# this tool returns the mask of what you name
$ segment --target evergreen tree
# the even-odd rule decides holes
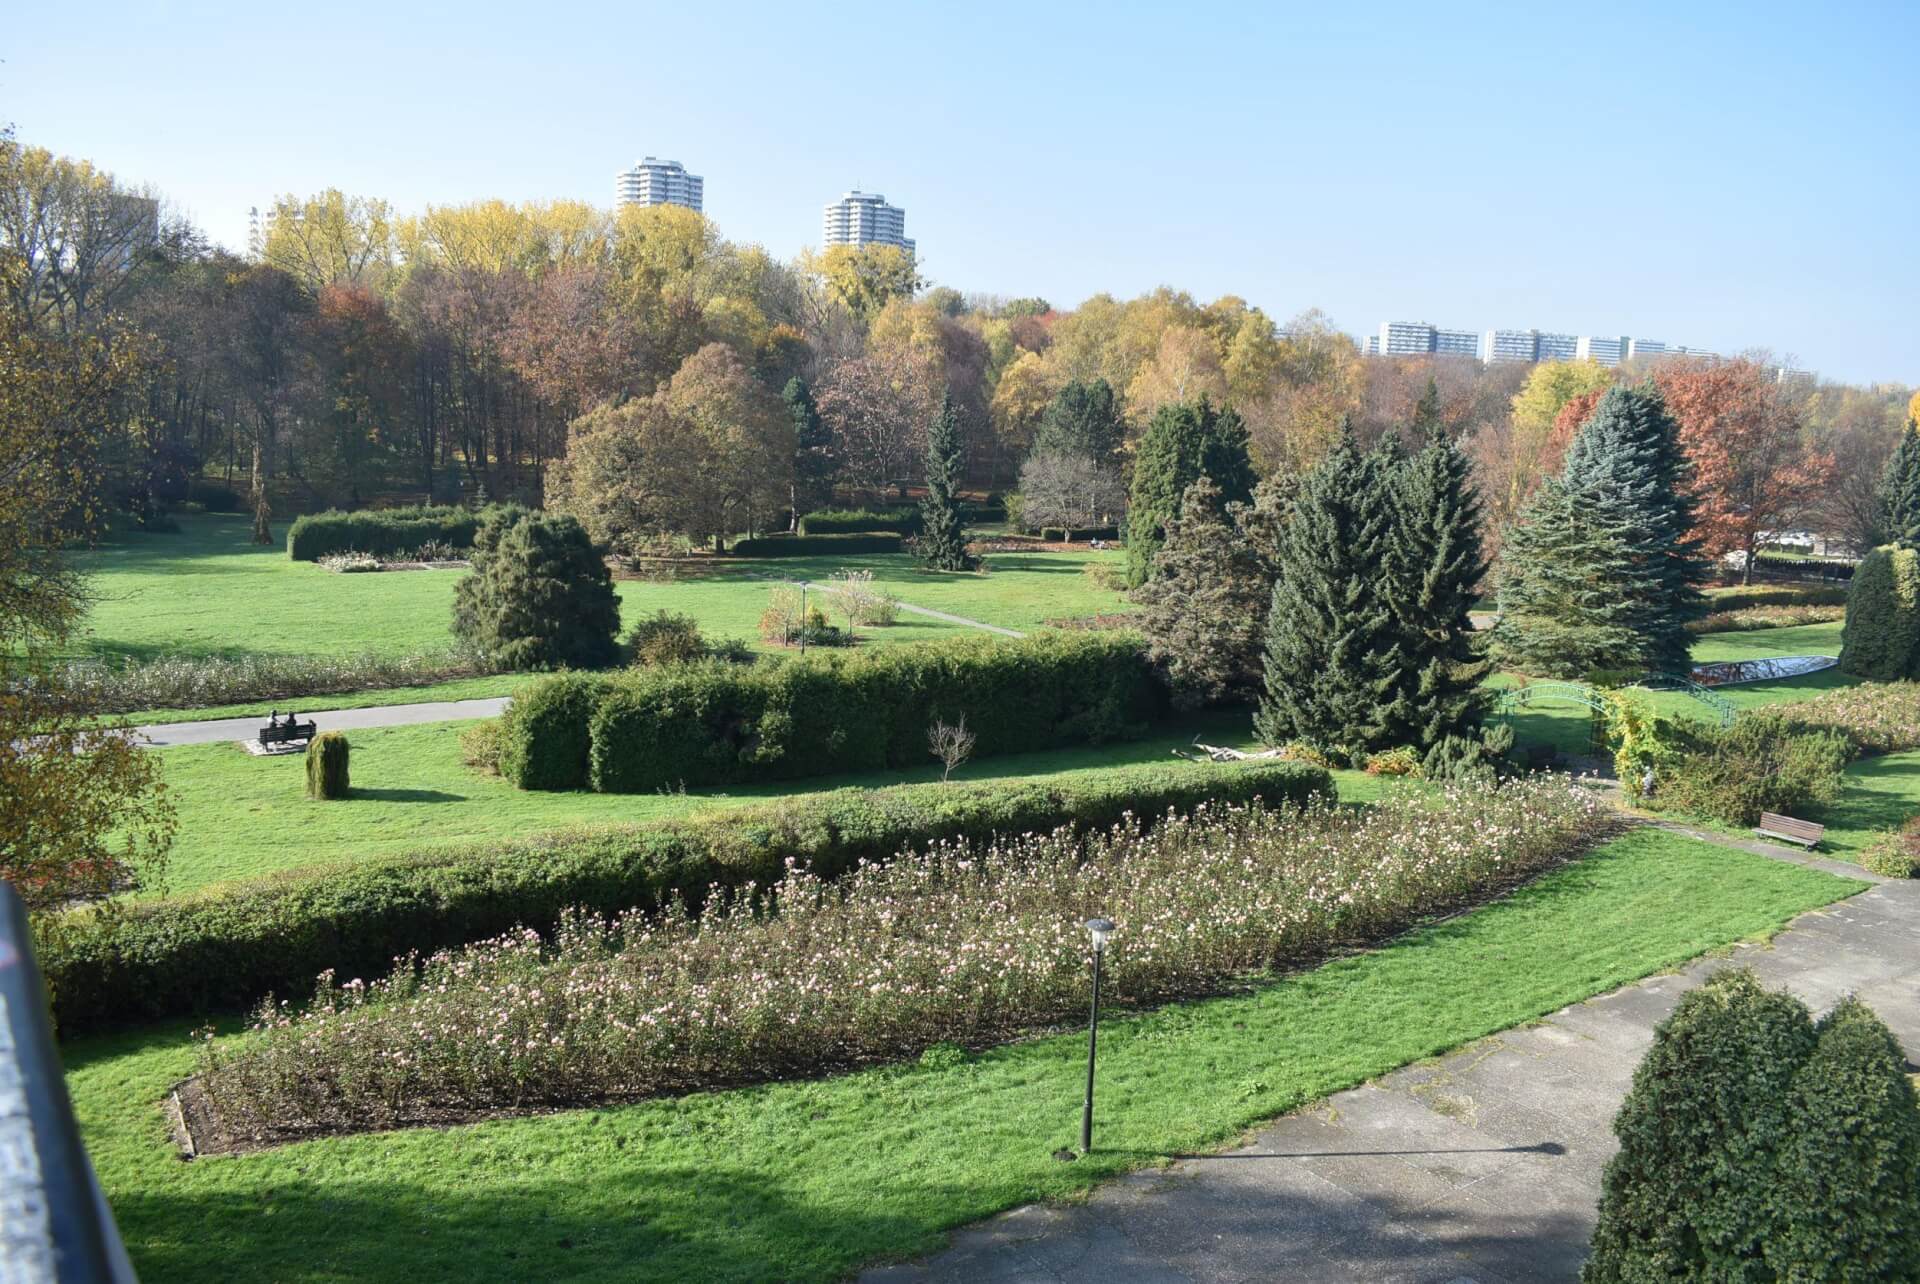
[[[1350,426],[1344,424],[1334,450],[1304,478],[1280,543],[1280,569],[1267,617],[1262,700],[1255,722],[1256,731],[1269,745],[1300,741],[1345,762],[1359,762],[1371,751],[1391,746],[1393,729],[1386,716],[1406,655],[1381,572],[1392,515],[1384,456],[1359,454]]]
[[[954,492],[960,478],[962,450],[956,416],[950,394],[943,397],[938,415],[929,429],[926,468],[927,494],[921,505],[922,521],[919,549],[925,563],[936,570],[971,570],[976,563],[967,550],[967,542]]]
[[[1818,1023],[1818,1044],[1793,1080],[1790,1130],[1773,1185],[1774,1213],[1764,1258],[1779,1280],[1920,1281],[1920,1111],[1900,1043],[1869,1008],[1849,996]]]
[[[1266,617],[1277,572],[1276,539],[1291,501],[1285,483],[1262,481],[1249,505],[1224,505],[1214,480],[1204,475],[1187,487],[1179,517],[1170,525],[1151,580],[1133,594],[1144,607],[1138,625],[1149,641],[1149,658],[1167,678],[1177,708],[1190,709],[1229,699],[1251,699],[1259,694]]]
[[[800,517],[828,504],[831,500],[832,478],[837,464],[832,447],[831,434],[821,417],[808,383],[796,376],[788,381],[782,395],[795,435],[795,452],[792,473],[791,496],[792,519],[796,529]]]
[[[1497,642],[1510,662],[1530,672],[1582,678],[1598,670],[1687,672],[1692,639],[1686,625],[1706,612],[1706,600],[1699,590],[1709,568],[1690,532],[1694,523],[1693,504],[1686,494],[1687,468],[1674,424],[1654,389],[1615,387],[1603,396],[1571,445],[1562,474],[1541,487],[1508,535],[1504,555]]]
[[[1204,396],[1196,403],[1171,403],[1157,412],[1137,447],[1129,506],[1127,540],[1129,585],[1136,587],[1148,581],[1168,523],[1177,516],[1187,488],[1203,474],[1214,480],[1222,505],[1249,501],[1255,480],[1248,450],[1249,435],[1238,414],[1231,409],[1215,409]]]
[[[453,631],[505,669],[602,668],[618,656],[619,604],[605,560],[575,518],[530,513],[523,508],[499,508],[480,525],[472,554],[472,572],[456,586]]]
[[[1425,447],[1398,468],[1391,492],[1393,522],[1388,528],[1383,573],[1407,661],[1388,709],[1397,729],[1395,739],[1427,753],[1448,736],[1470,737],[1477,734],[1488,704],[1481,683],[1492,667],[1476,643],[1470,611],[1478,586],[1488,568],[1482,552],[1481,503],[1471,483],[1471,463],[1431,417]]]
[[[1105,379],[1097,378],[1090,383],[1070,382],[1059,391],[1043,412],[1035,431],[1031,453],[1051,452],[1084,456],[1099,462],[1109,461],[1125,440],[1125,424],[1112,389]]]
[[[1435,378],[1430,375],[1423,393],[1414,407],[1411,425],[1411,430],[1416,440],[1426,440],[1437,434],[1445,433],[1442,421],[1440,398]]]
[[[1880,487],[1883,533],[1886,541],[1920,544],[1920,422],[1910,419],[1899,444],[1885,466]]]
[[[1804,1005],[1787,993],[1768,993],[1746,970],[1726,970],[1686,996],[1659,1027],[1612,1127],[1622,1146],[1605,1170],[1599,1215],[1582,1284],[1659,1280],[1763,1281],[1775,1278],[1760,1262],[1775,1210],[1776,1155],[1792,1134],[1794,1076],[1814,1050],[1817,1035]]]

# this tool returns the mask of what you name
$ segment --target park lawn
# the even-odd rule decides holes
[[[97,594],[75,653],[141,659],[172,655],[409,653],[448,647],[454,587],[466,572],[456,569],[340,575],[287,559],[283,545],[256,547],[248,543],[249,522],[244,516],[183,516],[179,534],[126,533],[75,557]],[[990,554],[991,573],[957,575],[925,571],[907,554],[716,561],[669,583],[625,579],[617,584],[626,625],[662,609],[691,615],[711,639],[740,638],[765,651],[756,629],[773,580],[825,580],[843,568],[871,570],[878,584],[911,603],[1022,631],[1038,627],[1046,618],[1128,610],[1121,594],[1094,582],[1081,569],[1092,562],[1121,565],[1117,552]],[[861,631],[870,641],[892,643],[956,636],[963,627],[903,612],[895,626]]]
[[[1810,818],[1827,825],[1820,850],[1854,862],[1875,840],[1920,813],[1920,750],[1863,758],[1847,766],[1841,794],[1835,801],[1818,808]]]
[[[463,764],[459,739],[469,721],[352,731],[351,798],[319,802],[304,795],[304,759],[298,755],[256,758],[230,742],[156,750],[181,823],[163,890],[171,895],[197,891],[212,884],[309,866],[354,863],[432,846],[516,838],[570,826],[635,822],[850,786],[871,787],[939,779],[936,762],[904,770],[806,779],[691,793],[626,794],[526,791]],[[1210,743],[1252,748],[1250,717],[1227,712],[1168,723],[1143,740],[978,760],[957,769],[954,779],[970,781],[1053,778],[1121,764],[1175,762],[1170,751],[1200,737]],[[1381,783],[1359,772],[1339,772],[1343,799],[1366,802],[1377,796]]]
[[[1085,1038],[1076,1032],[989,1049],[949,1068],[899,1066],[834,1077],[457,1127],[315,1140],[257,1154],[180,1163],[158,1104],[195,1063],[185,1024],[69,1044],[68,1082],[86,1144],[140,1276],[151,1283],[180,1280],[831,1280],[872,1262],[935,1251],[949,1229],[1033,1200],[1066,1198],[1113,1174],[1227,1143],[1249,1126],[1428,1055],[1432,1056],[1737,941],[1767,935],[1797,914],[1854,893],[1862,884],[1667,834],[1640,829],[1482,909],[1419,929],[1384,947],[1271,982],[1242,996],[1176,1005],[1103,1023],[1095,1154],[1069,1165],[1050,1156],[1076,1142]]]

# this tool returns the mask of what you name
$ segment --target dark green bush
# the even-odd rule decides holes
[[[1080,528],[1050,527],[1041,527],[1040,534],[1042,540],[1050,542],[1083,542],[1095,539],[1111,540],[1118,538],[1118,528],[1113,526]]]
[[[1612,1127],[1622,1147],[1607,1166],[1590,1259],[1581,1273],[1582,1284],[1611,1284],[1652,1280],[1767,1280],[1773,1276],[1755,1270],[1770,1228],[1777,1154],[1791,1137],[1793,1078],[1817,1045],[1814,1026],[1804,1005],[1790,995],[1767,992],[1747,970],[1726,970],[1683,997],[1671,1016],[1661,1023]]]
[[[584,788],[589,783],[590,745],[589,727],[595,707],[607,688],[604,680],[585,675],[563,674],[519,687],[499,721],[497,768],[502,776],[524,789],[563,790]]]
[[[1331,780],[1323,769],[1294,761],[1123,767],[1010,783],[936,783],[803,795],[670,821],[543,835],[525,841],[429,851],[388,861],[266,878],[193,898],[131,902],[112,915],[82,909],[49,921],[38,945],[63,1032],[68,1034],[155,1018],[250,1005],[269,993],[302,996],[324,968],[343,978],[381,976],[405,953],[461,946],[526,925],[546,932],[568,906],[612,914],[682,896],[698,901],[710,887],[771,881],[791,859],[833,877],[856,865],[946,840],[984,843],[996,834],[1110,827],[1132,816],[1148,822],[1170,811],[1184,814],[1206,801],[1292,803],[1333,796]]]
[[[878,553],[893,553],[902,551],[902,536],[894,533],[866,533],[868,534],[782,535],[743,539],[734,542],[731,551],[732,555],[744,558],[827,556]]]
[[[1890,545],[1873,550],[1860,564],[1849,593],[1840,660],[1840,669],[1855,676],[1883,682],[1920,678],[1920,550]]]
[[[661,609],[652,616],[642,618],[629,633],[627,644],[632,663],[647,666],[691,661],[705,657],[708,650],[697,623],[692,617]]]
[[[199,504],[207,513],[222,514],[232,514],[242,511],[243,499],[239,492],[232,487],[219,483],[195,480],[188,485],[186,496],[187,502]]]
[[[288,529],[287,543],[290,560],[313,561],[326,554],[357,551],[386,557],[409,552],[435,541],[460,549],[473,547],[480,523],[486,514],[461,507],[417,506],[391,509],[348,512],[334,510],[298,517]]]
[[[1749,826],[1757,822],[1761,812],[1796,813],[1811,805],[1831,802],[1840,791],[1844,769],[1853,754],[1851,742],[1840,731],[1811,727],[1792,721],[1790,713],[1771,711],[1742,713],[1729,728],[1679,729],[1675,755],[1659,781],[1657,802],[1732,825]]]
[[[1607,1167],[1591,1257],[1580,1276],[1584,1284],[1620,1284],[1649,1280],[1847,1281],[1920,1280],[1920,1116],[1900,1045],[1870,1010],[1849,997],[1815,1027],[1800,999],[1763,989],[1748,970],[1728,970],[1682,998],[1673,1015],[1661,1024],[1613,1126],[1622,1148]]]
[[[618,657],[619,604],[605,560],[576,519],[500,509],[483,523],[473,545],[472,572],[456,585],[453,633],[479,650],[492,663],[503,670],[590,669],[612,664]]]
[[[349,743],[345,733],[326,730],[309,742],[305,759],[307,796],[315,800],[334,800],[346,798],[350,793]]]
[[[896,768],[925,762],[927,728],[937,718],[953,721],[964,715],[977,736],[975,758],[1134,737],[1165,712],[1165,693],[1152,676],[1139,639],[1127,633],[1042,634],[1016,643],[976,638],[854,652],[815,652],[749,668],[714,662],[627,673],[607,685],[591,716],[591,783],[602,792],[646,792],[685,785],[690,788]],[[551,731],[560,744],[552,753],[530,744],[522,758],[503,753],[502,773],[524,787],[572,787],[528,785],[514,770],[518,761],[571,761],[582,729],[545,719],[525,724],[529,738]],[[542,684],[532,684],[515,701],[532,698]]]
[[[1815,579],[1844,582],[1850,580],[1856,572],[1855,564],[1842,560],[1785,557],[1761,553],[1755,559],[1756,570],[1803,579]]]
[[[799,523],[799,532],[803,536],[861,533],[893,533],[903,535],[917,534],[921,528],[921,515],[917,506],[891,506],[879,509],[868,508],[831,510],[820,510],[803,515]]]

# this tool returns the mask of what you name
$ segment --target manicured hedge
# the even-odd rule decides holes
[[[937,719],[966,721],[975,738],[975,758],[1136,737],[1166,711],[1166,693],[1151,673],[1140,638],[1120,633],[1049,633],[1014,642],[975,638],[849,653],[821,652],[748,667],[715,662],[637,671],[597,680],[566,676],[521,688],[503,731],[502,774],[524,788],[591,788],[615,794],[713,786],[925,765],[928,728]],[[588,770],[578,773],[581,724],[556,711],[563,683],[567,701],[590,700]]]
[[[1782,557],[1761,553],[1755,559],[1756,570],[1802,579],[1820,579],[1836,581],[1849,581],[1855,573],[1855,564],[1849,561]]]
[[[1849,588],[1843,585],[1803,585],[1763,584],[1720,590],[1710,590],[1707,594],[1708,607],[1715,612],[1727,612],[1773,606],[1840,606],[1846,604]]]
[[[1081,528],[1047,527],[1041,528],[1040,534],[1043,541],[1056,542],[1082,542],[1095,539],[1109,540],[1118,538],[1118,528],[1113,526]]]
[[[805,536],[834,534],[890,532],[905,535],[919,533],[922,523],[919,509],[910,505],[879,509],[821,510],[807,514],[800,519],[799,530]]]
[[[865,533],[867,534],[787,535],[748,538],[737,540],[730,550],[733,556],[748,558],[775,557],[825,556],[872,553],[896,553],[902,550],[902,536],[895,533]]]
[[[250,1004],[269,994],[303,996],[319,972],[332,967],[340,978],[381,976],[405,953],[456,947],[525,926],[546,932],[566,907],[583,906],[604,914],[658,905],[677,894],[697,901],[714,884],[730,887],[772,880],[790,859],[833,877],[858,864],[944,841],[984,842],[995,834],[1072,827],[1082,831],[1192,809],[1205,801],[1295,803],[1333,794],[1329,774],[1306,763],[1271,762],[1110,768],[1043,780],[972,784],[917,784],[874,790],[839,790],[653,823],[549,834],[519,842],[435,850],[393,860],[241,883],[194,898],[131,903],[112,917],[79,910],[51,923],[38,946],[63,1034]]]
[[[459,548],[471,548],[483,513],[459,507],[418,506],[349,512],[334,510],[298,517],[289,528],[287,537],[288,555],[292,561],[312,561],[329,554],[350,551],[386,556],[410,552],[434,540]]]

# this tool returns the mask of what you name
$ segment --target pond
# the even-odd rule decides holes
[[[1834,667],[1839,662],[1835,657],[1819,655],[1804,655],[1711,663],[1694,667],[1691,673],[1693,681],[1703,686],[1720,686],[1801,676]]]

